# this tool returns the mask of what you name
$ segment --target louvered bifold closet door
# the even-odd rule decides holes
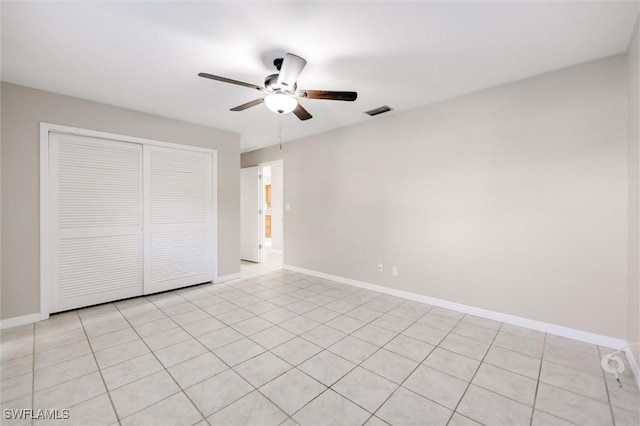
[[[142,294],[143,251],[142,218],[142,145],[73,135],[51,133],[49,138],[50,172],[50,242],[50,312],[56,312]]]
[[[152,146],[145,146],[144,167],[145,175],[145,267],[144,290],[145,294],[212,281],[213,277],[213,209],[212,188],[213,156],[209,153]]]

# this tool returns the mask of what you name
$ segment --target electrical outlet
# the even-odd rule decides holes
[[[397,266],[393,266],[392,269],[392,276],[398,276],[398,268]]]
[[[383,272],[384,268],[383,270],[383,265],[382,263],[378,263],[377,268],[378,272]]]

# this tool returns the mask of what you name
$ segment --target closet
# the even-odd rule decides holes
[[[46,220],[43,224],[47,227],[45,274],[50,313],[212,281],[214,277],[215,241],[214,227],[215,151],[123,137],[115,138],[49,131],[46,140],[47,161]]]

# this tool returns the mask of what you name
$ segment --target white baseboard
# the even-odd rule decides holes
[[[230,274],[216,277],[213,281],[214,284],[221,283],[234,280],[239,279],[241,278],[241,274],[240,272],[238,273]]]
[[[290,265],[283,265],[284,269],[341,283],[382,293],[406,299],[420,302],[456,311],[502,322],[546,333],[614,349],[621,349],[625,347],[624,351],[638,386],[640,389],[640,368],[626,340],[584,331],[503,313],[492,311],[409,292],[324,273]]]
[[[0,329],[5,329],[18,326],[36,322],[47,319],[50,315],[42,315],[39,313],[32,314],[16,317],[0,320]],[[242,278],[240,273],[236,273],[223,276],[217,277],[212,281],[215,283],[221,283],[234,280]]]
[[[456,311],[506,323],[550,334],[555,335],[614,349],[620,349],[626,346],[627,342],[623,339],[606,336],[571,328],[521,317],[493,311],[409,292],[355,280],[289,265],[283,265],[284,269],[334,281],[406,299],[420,302]]]
[[[0,329],[5,329],[32,323],[42,320],[40,313],[36,313],[27,315],[0,320]]]

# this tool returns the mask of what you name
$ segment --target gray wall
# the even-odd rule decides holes
[[[284,144],[281,151],[275,146],[241,155],[243,167],[281,158],[285,159],[285,200],[291,203],[291,210],[285,212],[285,264],[291,265],[492,310],[621,338],[627,338],[627,55],[618,55],[465,96],[416,110],[377,117],[368,122]],[[376,263],[384,262],[385,273],[376,272]],[[399,277],[391,277],[392,265],[399,267]],[[304,104],[313,113],[313,100]]]
[[[271,164],[272,182],[272,205],[271,209],[272,221],[272,249],[282,251],[284,242],[283,223],[282,219],[284,212],[283,187],[284,183],[283,178],[283,167],[281,163]]]
[[[44,122],[214,149],[218,150],[218,203],[219,275],[239,273],[239,167],[240,161],[239,136],[233,133],[107,105],[10,84],[3,82],[1,90],[2,136],[2,216],[2,277],[0,318],[4,319],[39,312],[39,123]]]
[[[640,46],[639,35],[640,20],[637,24],[628,50],[629,102],[629,269],[628,292],[628,329],[627,342],[636,343],[632,348],[637,362],[640,362],[640,350],[637,344],[640,340],[640,105],[640,67],[639,60]]]

